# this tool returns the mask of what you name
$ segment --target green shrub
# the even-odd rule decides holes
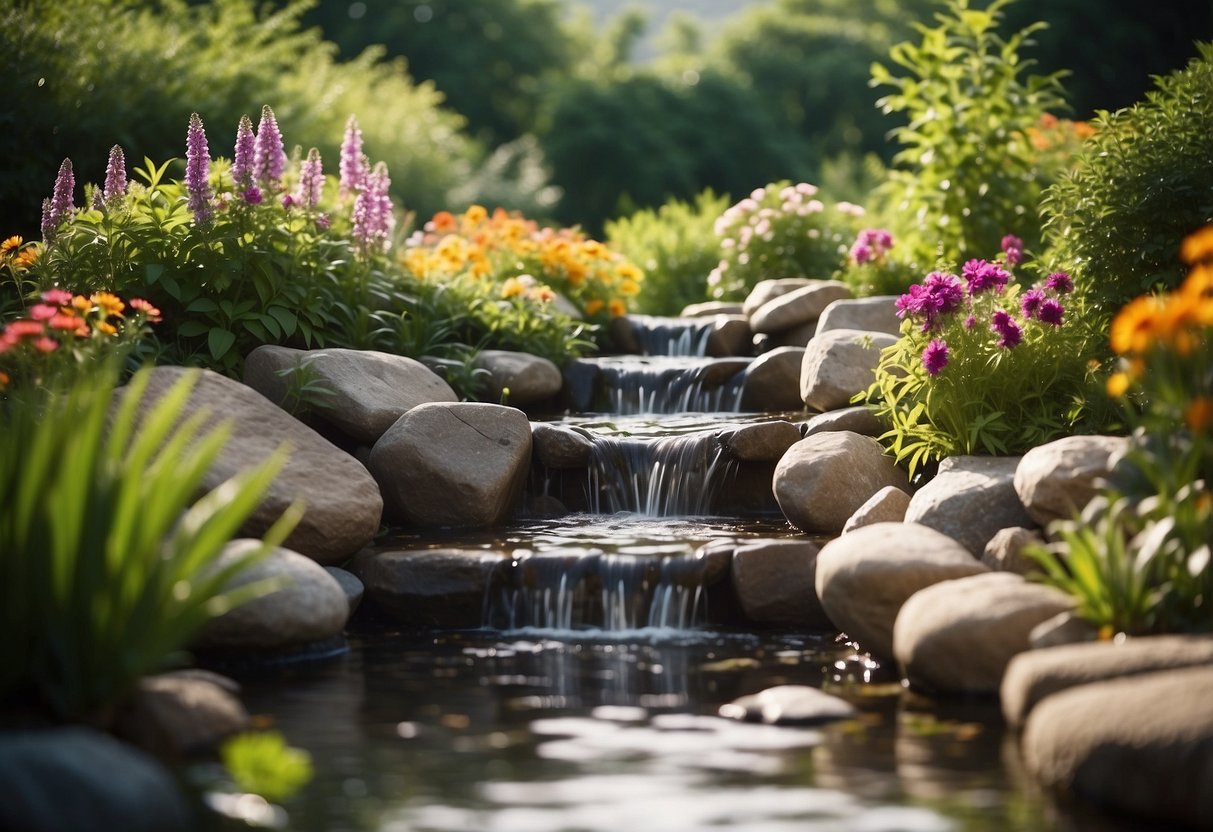
[[[997,248],[1002,237],[1010,232],[1024,239],[1029,250],[1035,248],[1040,232],[1035,209],[1046,181],[1027,136],[1045,112],[1062,106],[1060,72],[1045,76],[1025,74],[1034,64],[1018,54],[1042,24],[1030,25],[1005,39],[995,33],[1004,9],[1012,0],[994,0],[985,11],[970,8],[970,0],[948,0],[945,12],[936,14],[936,27],[919,26],[922,43],[899,43],[890,52],[890,61],[908,72],[897,78],[882,64],[872,64],[872,83],[896,88],[877,103],[885,113],[904,113],[908,123],[892,130],[902,148],[894,157],[895,170],[871,201],[884,204],[900,222],[895,229],[925,263],[940,255],[947,260],[960,261]]]
[[[907,290],[920,271],[916,264],[903,259],[892,235],[886,228],[866,228],[861,230],[849,250],[845,262],[837,276],[850,287],[856,297],[899,294]]]
[[[1086,141],[1074,171],[1049,188],[1042,200],[1050,258],[1074,273],[1090,305],[1105,322],[1123,304],[1144,291],[1177,286],[1185,271],[1174,253],[1174,243],[1213,218],[1213,126],[1213,44],[1198,44],[1199,56],[1184,69],[1157,81],[1157,87],[1140,103],[1115,113],[1102,113],[1094,120],[1095,134]]]
[[[728,206],[728,198],[706,190],[692,201],[670,200],[657,209],[645,209],[606,224],[607,241],[646,272],[636,303],[637,311],[658,315],[676,315],[686,306],[708,300],[707,275],[720,261],[719,243],[713,230],[716,219]]]
[[[265,546],[218,570],[215,560],[261,499],[286,457],[283,451],[198,498],[199,486],[228,438],[225,427],[202,434],[199,415],[184,419],[183,408],[193,381],[183,381],[159,402],[135,430],[136,410],[148,379],[138,373],[114,408],[117,365],[113,359],[72,377],[71,382],[13,389],[0,404],[0,562],[0,594],[9,631],[0,668],[0,697],[30,694],[64,718],[101,718],[138,678],[172,663],[204,621],[265,588],[252,585],[229,593],[223,589],[228,580],[267,550]],[[291,510],[266,535],[267,547],[282,540],[298,518]]]

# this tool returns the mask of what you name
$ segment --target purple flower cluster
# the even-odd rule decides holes
[[[53,189],[52,196],[42,204],[41,230],[44,242],[51,243],[61,222],[72,215],[75,211],[73,198],[75,183],[73,167],[70,159],[65,158],[60,166]]]
[[[123,149],[118,145],[114,145],[111,149],[107,160],[106,177],[102,194],[105,203],[111,203],[119,199],[126,194],[128,184]]]
[[[925,347],[922,354],[922,362],[929,376],[934,376],[941,372],[947,365],[949,360],[949,349],[947,343],[942,339],[933,339]]]
[[[1007,265],[1014,266],[1022,262],[1023,258],[1023,240],[1013,235],[1009,234],[1002,238],[1000,247],[1004,254]]]
[[[315,208],[319,203],[322,195],[324,183],[324,177],[321,159],[318,149],[313,147],[309,151],[305,160],[301,163],[297,190],[293,200],[298,202],[306,209]]]
[[[870,228],[862,230],[857,237],[850,250],[850,256],[853,262],[860,265],[881,260],[892,247],[894,243],[891,233],[885,229]]]
[[[186,170],[185,181],[189,207],[197,223],[206,223],[212,216],[209,176],[210,157],[208,145],[203,124],[197,113],[191,113],[187,135]]]
[[[967,284],[970,296],[975,296],[987,291],[1001,292],[1010,280],[1011,275],[997,264],[989,261],[973,259],[965,263],[961,272]]]
[[[389,191],[390,181],[386,164],[382,161],[377,163],[366,178],[364,187],[357,195],[353,209],[353,236],[365,253],[378,248],[386,250],[390,242],[390,237],[395,223]]]
[[[964,301],[964,288],[959,278],[954,275],[938,272],[931,272],[921,284],[912,285],[906,294],[901,295],[895,303],[899,318],[915,320],[922,319],[922,332],[928,332],[935,328],[941,316],[951,313],[960,307]]]
[[[254,162],[256,150],[256,141],[251,120],[247,115],[242,115],[238,126],[231,173],[236,188],[245,191],[254,184]]]
[[[268,187],[272,190],[279,184],[286,165],[286,158],[283,139],[273,112],[269,105],[264,105],[262,111],[256,134],[253,164],[253,178],[263,187]]]
[[[362,134],[355,116],[351,115],[346,126],[340,153],[340,193],[342,197],[361,192],[366,186],[366,182],[369,172],[369,166],[362,150]]]
[[[1010,315],[1005,310],[999,309],[994,312],[991,319],[991,330],[1000,336],[996,346],[1003,349],[1012,349],[1021,343],[1023,335],[1022,329]]]
[[[1049,275],[1045,282],[1045,288],[1054,291],[1060,295],[1067,294],[1073,291],[1074,287],[1073,281],[1069,274],[1062,272],[1056,272]]]

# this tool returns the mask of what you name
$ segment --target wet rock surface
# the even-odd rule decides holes
[[[779,725],[792,725],[815,724],[855,718],[857,710],[847,701],[812,687],[799,685],[784,685],[766,689],[758,693],[742,697],[724,705],[719,710],[720,715],[729,718]]]

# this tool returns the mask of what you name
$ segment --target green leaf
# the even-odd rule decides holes
[[[297,326],[297,316],[290,310],[280,306],[272,306],[266,311],[275,318],[280,325],[284,336],[289,337],[293,334]]]
[[[217,361],[226,354],[234,346],[237,337],[229,330],[219,327],[213,327],[209,329],[208,338],[208,348],[213,359]]]
[[[208,333],[211,328],[210,324],[199,321],[187,320],[181,323],[177,328],[177,332],[180,336],[187,337],[197,337],[202,335]]]

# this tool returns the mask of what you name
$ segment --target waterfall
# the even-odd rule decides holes
[[[707,355],[709,343],[714,327],[714,321],[710,318],[685,318],[639,315],[632,315],[627,319],[630,330],[630,339],[634,341],[633,345],[644,356],[702,357]]]
[[[617,415],[666,414],[697,412],[738,412],[741,402],[744,373],[752,359],[746,358],[718,359],[659,356],[612,356],[614,357],[581,359],[573,363],[573,375],[583,371],[587,378],[584,391],[573,404],[579,412],[604,411]]]
[[[604,436],[596,439],[592,448],[587,490],[589,512],[599,514],[632,512],[655,517],[702,516],[711,514],[712,501],[721,483],[731,473],[733,466],[712,432],[650,438]]]

